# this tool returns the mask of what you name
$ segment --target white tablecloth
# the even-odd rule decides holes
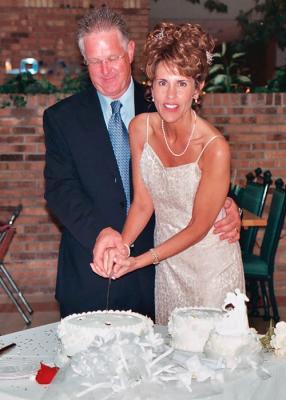
[[[47,388],[47,385],[39,385],[34,379],[35,373],[38,369],[41,361],[46,362],[53,362],[58,348],[58,340],[55,334],[57,323],[46,325],[14,333],[0,337],[0,347],[14,342],[17,346],[0,356],[0,400],[31,400],[35,399],[40,400]],[[15,368],[12,368],[13,364]]]
[[[0,337],[0,347],[13,342],[18,344],[8,352],[0,356],[0,400],[40,400],[44,395],[47,390],[48,386],[44,385],[40,385],[34,381],[35,372],[38,368],[41,361],[49,363],[53,361],[57,352],[58,346],[58,341],[56,335],[56,331],[57,323],[55,323],[14,333]],[[197,383],[193,393],[186,393],[186,400],[196,398],[200,398],[212,400],[286,400],[286,359],[277,359],[272,354],[267,354],[263,365],[269,372],[271,376],[267,379],[261,379],[254,370],[246,370],[237,374],[233,374],[227,379],[219,393],[215,395],[210,383]],[[198,385],[202,385],[204,396],[200,396],[200,390],[198,390]],[[212,395],[207,395],[207,390],[209,384]],[[160,326],[157,330],[165,331]],[[173,397],[167,397],[165,399],[173,399]]]

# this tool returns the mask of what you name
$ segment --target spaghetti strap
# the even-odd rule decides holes
[[[211,142],[217,138],[219,138],[222,136],[216,135],[211,138],[209,140],[205,145],[199,155],[196,161],[196,163],[198,163],[201,157],[205,150]]]
[[[149,135],[149,115],[150,115],[148,112],[147,117],[146,124],[147,122],[146,131],[146,143],[148,143]]]

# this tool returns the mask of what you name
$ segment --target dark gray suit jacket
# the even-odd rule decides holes
[[[45,171],[46,187],[45,196],[49,207],[60,223],[62,232],[59,254],[56,297],[59,301],[62,315],[106,308],[107,280],[98,276],[91,270],[92,250],[97,236],[102,229],[109,226],[121,232],[126,216],[126,201],[122,183],[96,90],[92,87],[65,99],[46,110],[44,114],[44,127],[46,142],[46,162]],[[150,266],[134,272],[112,282],[110,294],[109,308],[124,310],[131,309],[154,318],[154,267]],[[152,220],[135,243],[133,252],[136,256],[153,246],[153,235],[154,221]],[[135,82],[135,114],[148,111],[148,104],[144,99],[144,89]]]

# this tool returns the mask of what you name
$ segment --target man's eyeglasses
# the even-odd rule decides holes
[[[102,60],[98,59],[85,59],[84,62],[85,65],[90,65],[95,67],[99,67],[100,66],[104,63],[115,65],[124,57],[126,53],[124,52],[123,54],[119,55],[112,55]]]

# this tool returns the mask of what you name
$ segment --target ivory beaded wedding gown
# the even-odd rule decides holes
[[[226,293],[238,288],[245,293],[244,275],[239,242],[231,244],[215,235],[212,228],[200,242],[180,253],[161,262],[156,267],[155,290],[155,301],[156,323],[163,325],[167,323],[171,312],[177,307],[191,306],[212,307],[221,307]],[[206,145],[195,162],[173,167],[165,167],[158,156],[148,142],[148,132],[149,118],[147,118],[147,136],[140,162],[141,173],[145,184],[151,194],[155,210],[156,222],[154,237],[155,245],[160,244],[186,227],[191,218],[194,200],[201,177],[201,171],[198,164],[200,158],[209,143],[217,137],[213,137]],[[221,219],[225,213],[222,209],[216,220]]]

